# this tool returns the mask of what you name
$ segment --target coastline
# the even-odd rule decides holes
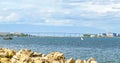
[[[71,57],[70,59],[66,59],[63,53],[59,52],[52,52],[46,55],[47,54],[37,53],[39,52],[34,52],[30,50],[24,49],[18,50],[20,51],[13,50],[6,48],[0,48],[0,63],[99,63],[95,60],[96,59],[92,57],[87,60],[83,60],[79,59],[76,60]]]

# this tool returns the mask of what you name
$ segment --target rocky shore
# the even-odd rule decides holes
[[[94,59],[96,58],[92,58],[92,57],[87,60],[80,60],[82,59],[74,60],[73,58],[67,59],[65,57],[63,53],[59,52],[51,52],[51,53],[46,55],[41,53],[34,52],[30,50],[25,49],[19,50],[21,51],[12,50],[5,48],[0,48],[0,63],[99,63]]]

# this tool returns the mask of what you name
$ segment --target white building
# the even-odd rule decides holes
[[[113,33],[109,32],[105,34],[107,35],[105,36],[110,37],[114,37]]]
[[[91,34],[90,37],[96,37],[96,35],[95,34]]]

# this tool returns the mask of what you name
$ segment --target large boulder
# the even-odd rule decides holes
[[[11,60],[12,63],[26,63],[33,62],[33,59],[32,61],[31,57],[33,53],[31,50],[24,49],[20,50],[20,51],[16,53],[16,56],[15,54]]]
[[[0,48],[0,57],[2,58],[6,58],[4,57],[8,58],[12,58],[16,53],[16,51],[15,50],[11,50],[6,48]]]
[[[11,50],[6,48],[0,48],[0,63],[11,63],[11,61],[10,61],[12,57],[16,54],[16,51],[15,50]]]

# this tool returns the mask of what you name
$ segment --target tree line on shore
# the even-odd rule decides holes
[[[6,36],[13,37],[23,37],[32,36],[30,34],[20,33],[0,33],[0,37],[8,37]]]

